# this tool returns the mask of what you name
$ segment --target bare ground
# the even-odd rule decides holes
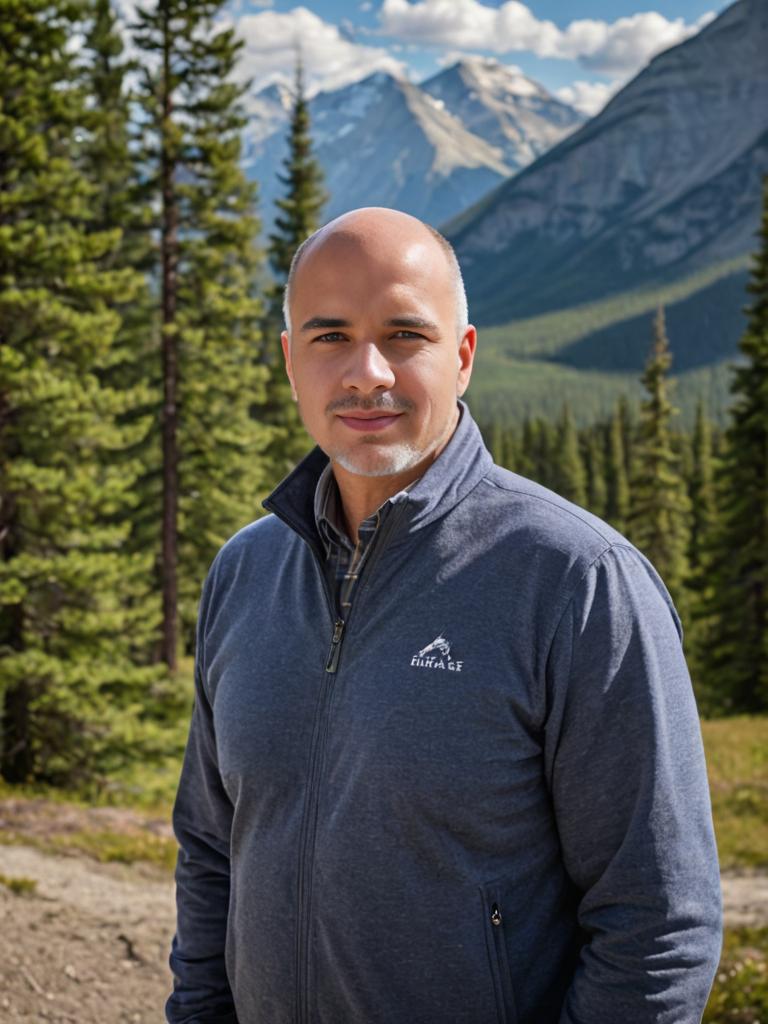
[[[0,845],[0,874],[8,879],[23,878],[37,882],[34,892],[20,896],[0,884],[0,1023],[11,1024],[38,1022],[61,1024],[162,1024],[163,1006],[171,985],[167,958],[174,922],[173,886],[168,871],[146,864],[102,864],[82,853],[51,854],[23,841],[39,844],[52,836],[91,830],[169,835],[168,823],[125,810],[76,808],[42,801],[0,800],[0,839],[12,839],[14,845]],[[768,875],[746,871],[722,877],[727,925],[768,925]]]

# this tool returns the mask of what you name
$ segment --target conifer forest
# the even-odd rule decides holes
[[[301,61],[297,59],[287,158],[276,170],[282,194],[270,233],[262,238],[258,187],[241,170],[244,84],[233,75],[241,45],[232,28],[216,27],[216,0],[169,0],[137,7],[128,48],[109,0],[0,0],[0,775],[5,782],[100,790],[132,764],[148,769],[179,756],[187,732],[197,600],[210,560],[227,537],[263,513],[261,501],[310,446],[290,397],[280,351],[282,287],[296,246],[321,224],[328,196],[314,152]],[[704,718],[768,711],[768,188],[744,301],[748,321],[730,377],[731,396],[725,424],[700,403],[691,430],[680,424],[663,306],[650,319],[641,401],[619,400],[610,416],[587,423],[566,403],[554,423],[532,414],[516,424],[487,421],[468,399],[497,463],[542,483],[615,525],[652,560],[672,593],[683,621],[686,649],[700,709]]]

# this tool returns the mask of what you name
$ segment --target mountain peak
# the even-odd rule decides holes
[[[467,128],[500,150],[507,165],[514,170],[524,167],[584,122],[583,116],[551,95],[545,88],[528,77],[517,67],[483,56],[468,56],[423,82],[421,88],[462,121]]]

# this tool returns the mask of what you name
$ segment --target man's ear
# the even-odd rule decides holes
[[[291,394],[294,401],[298,401],[295,385],[291,358],[290,339],[287,331],[281,332],[281,343],[285,364],[285,368],[291,387]]]
[[[461,398],[469,385],[477,341],[477,335],[476,328],[472,325],[467,325],[459,343],[458,356],[457,395]]]

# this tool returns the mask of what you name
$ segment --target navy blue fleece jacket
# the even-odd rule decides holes
[[[171,957],[176,987],[166,1009],[174,1024],[697,1024],[706,1000],[721,948],[719,876],[699,726],[674,609],[659,577],[641,554],[605,523],[532,482],[494,466],[465,407],[450,444],[412,489],[399,497],[374,541],[347,623],[336,623],[313,514],[314,489],[326,457],[315,449],[266,502],[273,514],[241,530],[218,554],[205,583],[199,615],[195,710],[173,818],[181,849],[177,868],[178,926]]]

